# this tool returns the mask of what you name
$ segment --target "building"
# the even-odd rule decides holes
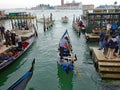
[[[94,5],[92,4],[88,5],[82,5],[82,10],[90,10],[94,9]]]
[[[64,4],[64,0],[61,0],[61,6],[65,5]]]
[[[77,10],[82,9],[82,3],[80,2],[81,3],[76,3],[75,0],[72,1],[72,3],[65,3],[64,5],[64,0],[61,0],[61,5],[53,7],[56,9],[71,9],[69,10],[74,9],[72,10],[79,9]]]
[[[0,10],[0,21],[2,19],[6,19],[7,17],[5,14],[5,10]]]

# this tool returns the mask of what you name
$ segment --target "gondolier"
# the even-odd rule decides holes
[[[21,52],[22,48],[22,37],[19,35],[17,35],[18,46],[18,50],[20,50]]]
[[[61,40],[60,43],[60,49],[59,47],[60,51],[60,59],[64,59],[63,58],[64,49],[68,47],[68,37],[67,36]]]

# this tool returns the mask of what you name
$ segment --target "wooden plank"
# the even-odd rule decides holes
[[[120,62],[120,56],[116,57],[117,56],[112,57],[114,58],[112,59],[105,58],[105,55],[103,54],[103,50],[98,50],[98,48],[94,48],[96,47],[92,48],[93,52],[95,55],[95,56],[99,62],[103,61],[112,62]]]
[[[108,66],[111,67],[109,66],[114,67],[120,67],[120,62],[100,62],[98,63],[100,67],[103,66]]]
[[[93,58],[96,63],[97,61],[97,64],[98,68],[97,68],[99,72],[102,79],[120,79],[120,56],[116,57],[115,57],[112,59],[105,58],[105,55],[103,54],[103,50],[98,50],[98,48],[96,47],[91,47],[92,53],[92,58]]]
[[[85,33],[86,37],[90,38],[94,38],[99,39],[100,36],[92,34]]]
[[[120,74],[107,73],[100,73],[101,78],[106,79],[120,79]]]
[[[99,67],[99,71],[102,72],[109,73],[107,72],[116,73],[120,73],[120,67]]]

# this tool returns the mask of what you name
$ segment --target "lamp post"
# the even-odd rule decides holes
[[[117,10],[117,1],[115,1],[114,3],[115,13]]]

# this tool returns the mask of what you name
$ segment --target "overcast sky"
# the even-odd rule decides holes
[[[56,5],[60,5],[61,4],[61,0],[0,0],[0,9],[7,8],[5,9],[14,8],[26,8],[24,7],[30,8],[35,6],[39,4],[49,4],[53,6]],[[120,0],[75,0],[77,2],[82,2],[82,4],[93,4],[96,6],[94,7],[101,5],[107,5],[105,4],[110,5],[114,4],[115,1],[119,4],[117,5],[120,5]],[[73,0],[64,0],[64,3],[69,2],[69,3],[73,1]]]

